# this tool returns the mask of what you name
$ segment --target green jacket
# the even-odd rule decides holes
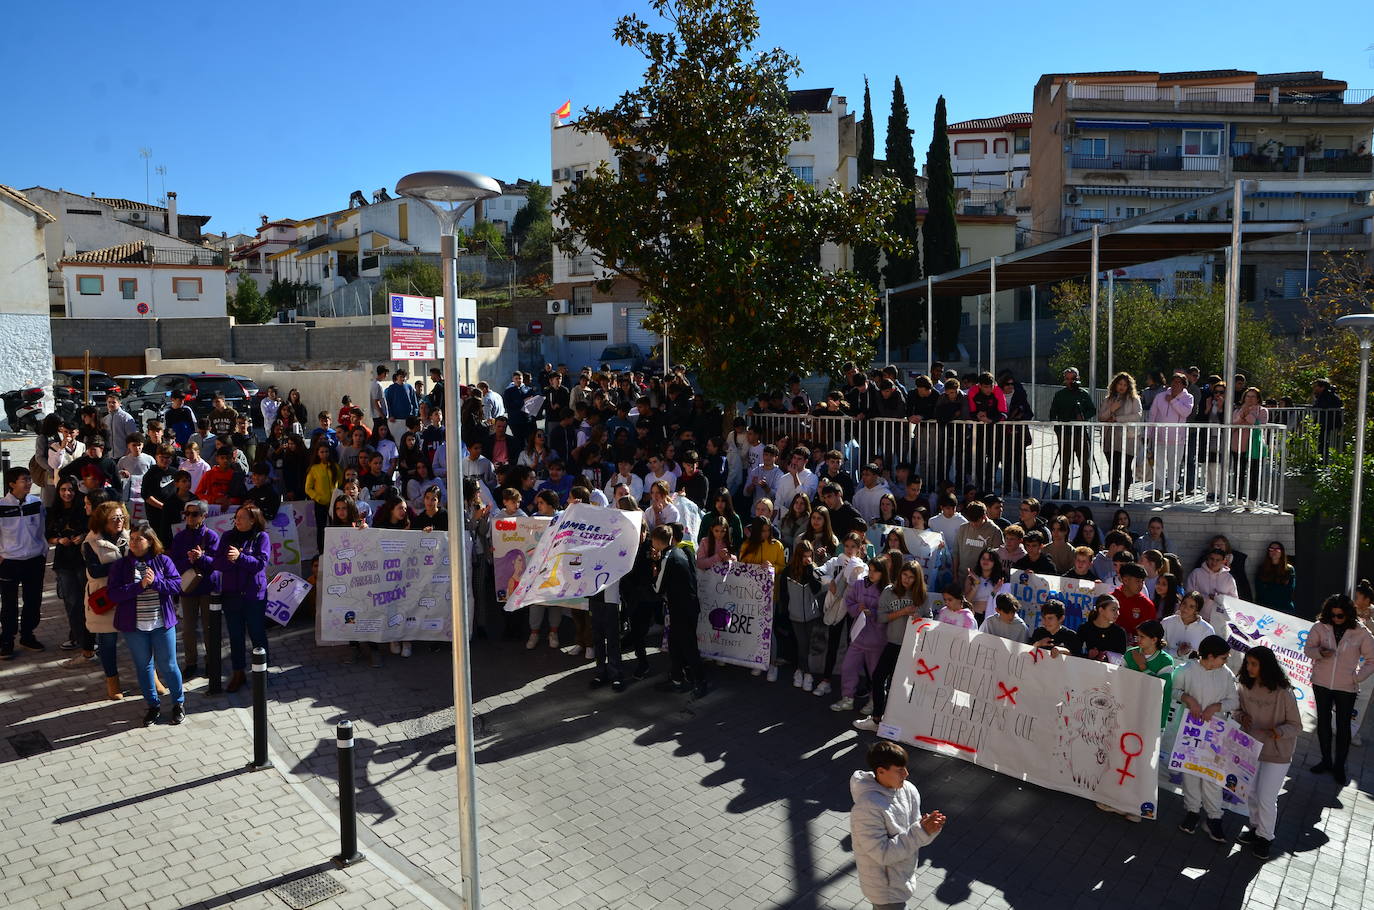
[[[1159,650],[1146,660],[1146,671],[1140,671],[1133,661],[1133,653],[1144,656],[1139,647],[1131,647],[1125,652],[1124,666],[1131,670],[1147,673],[1163,680],[1164,684],[1160,726],[1162,730],[1168,719],[1172,698],[1172,676],[1175,668],[1173,659],[1164,650]]]
[[[1077,385],[1059,390],[1053,397],[1049,412],[1049,421],[1070,422],[1093,421],[1096,417],[1097,409],[1089,393]]]

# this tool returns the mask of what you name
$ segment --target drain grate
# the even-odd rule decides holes
[[[272,889],[273,893],[294,910],[303,910],[321,902],[347,893],[345,887],[326,872],[319,872],[287,882]]]
[[[52,751],[53,747],[45,734],[40,731],[31,731],[7,737],[7,740],[15,751],[19,759],[25,759],[43,753]]]

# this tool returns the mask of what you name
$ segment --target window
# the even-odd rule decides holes
[[[135,300],[137,293],[137,279],[131,278],[121,278],[118,282],[122,300]]]
[[[968,158],[981,157],[987,154],[987,145],[986,140],[956,140],[954,146],[955,157],[964,158]]]
[[[1100,221],[1105,219],[1105,209],[1101,208],[1080,208],[1078,219],[1086,221]]]
[[[1005,138],[994,139],[993,150],[995,155],[1005,156],[1008,150],[1008,142]]]
[[[1013,148],[1014,152],[1020,154],[1025,153],[1029,153],[1031,149],[1031,142],[1030,135],[1028,130],[1018,130],[1014,137],[1014,143]]]
[[[1098,157],[1104,157],[1107,153],[1107,139],[1103,137],[1091,138],[1086,137],[1078,139],[1078,144],[1077,151],[1079,155]]]
[[[75,215],[80,215],[99,216],[103,214],[100,210],[74,209],[69,209],[64,210],[66,214]]]
[[[1145,207],[1125,207],[1123,211],[1125,219],[1139,216],[1145,214],[1147,210]]]
[[[581,286],[572,288],[572,315],[591,315],[593,311],[591,298],[593,289],[589,286]]]
[[[1218,130],[1184,129],[1183,134],[1183,154],[1190,156],[1216,156],[1220,155],[1221,134]]]
[[[202,278],[173,278],[173,289],[178,300],[199,300],[202,292]]]
[[[99,295],[103,293],[103,276],[77,276],[77,286],[79,295]]]
[[[812,184],[814,181],[814,170],[813,166],[793,166],[789,168],[797,179],[805,183]]]

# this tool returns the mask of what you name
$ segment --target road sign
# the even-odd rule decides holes
[[[141,315],[147,315],[150,309],[148,304],[145,302],[139,302],[136,307],[137,312]]]
[[[391,339],[391,360],[436,360],[436,328],[434,298],[400,294],[389,294],[389,304]]]
[[[478,349],[476,303],[474,299],[457,298],[456,311],[457,325],[454,333],[457,340],[456,356],[462,358],[476,356]],[[448,329],[445,319],[441,317],[438,324],[437,359],[444,359]],[[432,299],[439,313],[443,314],[443,297]]]
[[[529,325],[530,334],[542,334],[543,328],[542,320],[532,320]]]

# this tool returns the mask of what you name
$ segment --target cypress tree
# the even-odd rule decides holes
[[[888,120],[886,143],[886,158],[888,174],[899,182],[905,195],[889,223],[889,231],[910,243],[910,256],[899,256],[889,253],[884,271],[884,277],[889,288],[911,283],[920,277],[920,261],[917,249],[917,230],[915,204],[915,186],[916,170],[912,139],[913,131],[909,126],[909,113],[900,79],[896,77],[894,83],[891,113]]]
[[[960,249],[957,231],[955,189],[947,133],[946,100],[940,95],[936,106],[933,130],[926,166],[928,208],[922,233],[922,243],[926,274],[936,275],[958,268],[960,264]],[[957,347],[962,299],[956,296],[938,294],[938,284],[933,306],[935,325],[932,333],[936,357],[952,358]]]
[[[858,177],[861,184],[871,178],[875,173],[874,152],[874,125],[868,80],[865,76],[865,85],[863,109],[863,118],[860,124],[858,158]],[[855,246],[854,261],[854,270],[877,291],[880,283],[879,250],[876,244],[860,244]]]

